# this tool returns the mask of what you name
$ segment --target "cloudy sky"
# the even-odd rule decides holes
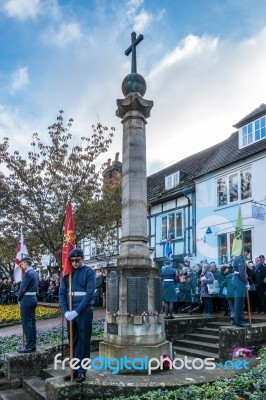
[[[115,115],[117,98],[122,98],[121,85],[123,79],[131,70],[131,57],[126,57],[124,53],[130,44],[132,31],[144,35],[144,41],[137,47],[138,72],[143,75],[147,83],[146,99],[154,101],[154,108],[146,126],[148,175],[160,169],[227,138],[234,130],[233,125],[250,112],[266,101],[266,18],[266,0],[253,0],[0,0],[0,52],[0,142],[5,135],[11,139],[12,147],[26,151],[33,133],[37,131],[44,137],[48,126],[55,121],[59,110],[63,109],[66,120],[74,118],[72,132],[76,141],[80,135],[88,135],[91,131],[90,126],[100,120],[104,125],[116,127],[116,136],[108,154],[103,157],[114,159],[115,152],[122,150],[122,125]]]

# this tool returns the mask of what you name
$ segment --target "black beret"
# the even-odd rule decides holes
[[[84,253],[82,249],[80,248],[75,248],[68,254],[68,258],[75,257],[84,257]]]
[[[22,258],[20,262],[31,262],[32,264],[33,261],[30,257],[26,256]]]

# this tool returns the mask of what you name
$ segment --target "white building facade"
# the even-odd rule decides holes
[[[265,217],[266,195],[266,143],[266,104],[262,105],[240,121],[235,126],[238,130],[231,135],[228,139],[212,147],[185,159],[155,174],[148,178],[149,227],[150,246],[153,251],[154,260],[160,268],[165,262],[164,250],[168,232],[171,236],[175,268],[189,260],[192,265],[206,258],[209,262],[213,261],[220,265],[226,264],[230,259],[238,209],[241,208],[242,216],[244,244],[249,246],[251,251],[250,257],[254,260],[258,255],[266,253],[266,226]]]

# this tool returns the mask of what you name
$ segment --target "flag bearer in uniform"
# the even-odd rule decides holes
[[[67,255],[73,266],[72,281],[72,293],[69,293],[69,280],[68,275],[61,278],[59,293],[59,303],[67,321],[73,321],[73,350],[74,358],[78,358],[80,360],[78,369],[74,371],[74,377],[76,378],[76,382],[81,383],[85,381],[86,373],[86,369],[82,368],[81,363],[84,358],[90,358],[90,344],[92,329],[93,309],[93,298],[95,290],[95,271],[88,266],[84,264],[84,254],[82,249],[78,248],[75,248]],[[72,311],[69,310],[69,298],[72,294]],[[69,381],[72,377],[68,375],[64,377],[64,381]]]

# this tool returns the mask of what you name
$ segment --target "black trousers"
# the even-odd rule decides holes
[[[73,327],[73,352],[74,358],[78,358],[80,360],[79,364],[79,368],[77,370],[78,373],[86,373],[86,369],[82,368],[81,364],[82,360],[86,358],[90,358],[90,345],[92,330],[93,311],[90,307],[82,312],[72,321]],[[68,321],[68,335],[69,333],[69,328],[70,324]]]
[[[264,286],[259,286],[257,287],[258,299],[258,311],[261,312],[266,312],[266,296],[265,294],[266,290]]]
[[[35,312],[37,304],[37,299],[36,295],[24,295],[21,301],[20,302],[20,310],[22,326],[26,341],[25,346],[24,345],[25,350],[30,350],[36,347],[36,327]]]

